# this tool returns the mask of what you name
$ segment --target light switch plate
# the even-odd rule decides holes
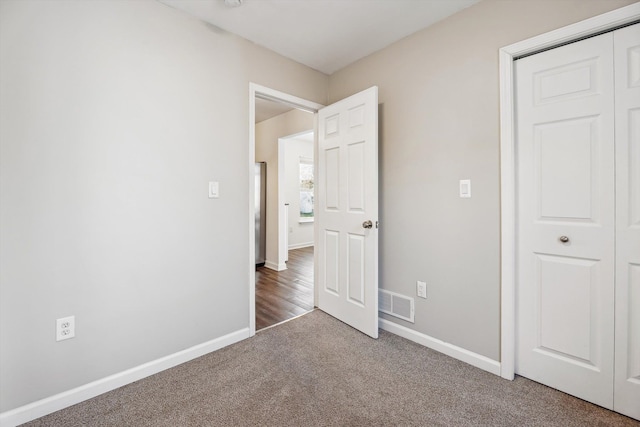
[[[219,196],[219,183],[217,182],[209,182],[209,188],[208,197],[211,198],[218,198]]]
[[[417,292],[417,296],[423,298],[427,299],[427,286],[426,282],[421,281],[417,281],[416,284]]]
[[[459,192],[460,198],[471,198],[471,181],[470,179],[466,179],[464,180],[460,180],[459,183]]]

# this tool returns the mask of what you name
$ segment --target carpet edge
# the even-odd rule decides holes
[[[244,328],[217,338],[120,372],[86,384],[16,408],[0,413],[0,427],[13,427],[36,419],[84,401],[176,366],[243,340],[250,337],[249,328]]]
[[[501,363],[479,354],[440,340],[389,321],[385,319],[379,319],[379,327],[388,332],[392,333],[429,348],[488,372],[500,376],[501,374]]]

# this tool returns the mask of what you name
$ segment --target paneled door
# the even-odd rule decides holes
[[[614,32],[616,127],[616,258],[615,373],[614,410],[640,420],[640,23]]]
[[[516,310],[516,373],[640,420],[640,23],[521,59],[516,62],[518,236]]]
[[[517,125],[517,223],[516,358],[516,373],[607,408],[613,408],[614,343],[614,300],[615,184],[613,50],[613,33],[608,33],[515,61]]]
[[[317,199],[316,210],[316,258],[318,298],[317,302],[318,308],[374,338],[378,337],[378,167],[377,159],[378,139],[378,87],[373,87],[320,110],[318,116],[318,168],[316,176]]]

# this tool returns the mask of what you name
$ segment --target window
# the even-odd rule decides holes
[[[300,193],[299,222],[313,222],[314,218],[314,167],[312,159],[301,157],[299,165]]]

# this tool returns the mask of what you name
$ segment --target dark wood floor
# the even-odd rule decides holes
[[[313,281],[314,277],[313,256],[313,247],[289,250],[289,259],[287,263],[287,269],[279,272],[260,266],[256,271],[256,331],[305,313],[313,309]]]

